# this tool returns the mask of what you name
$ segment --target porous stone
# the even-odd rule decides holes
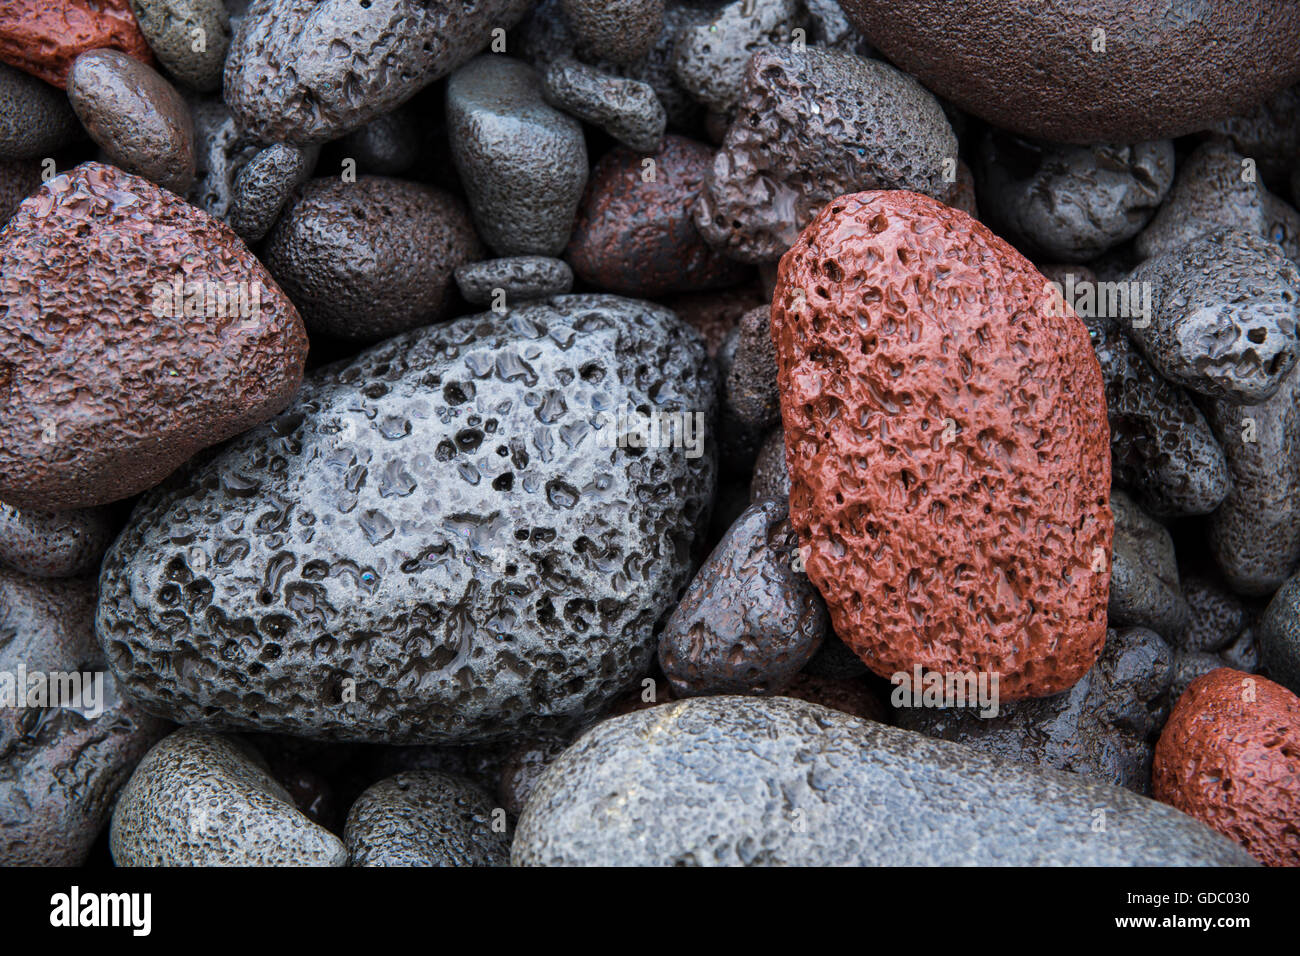
[[[587,152],[579,122],[546,104],[538,75],[529,65],[503,56],[486,56],[475,59],[456,72],[447,83],[447,121],[453,157],[466,191],[480,236],[498,255],[558,255],[568,242],[587,177]]]
[[[930,736],[962,744],[1011,762],[1018,761],[1039,767],[1077,772],[1144,795],[1149,793],[1153,747],[1172,703],[1169,692],[1174,672],[1174,654],[1162,638],[1152,630],[1138,627],[1108,630],[1103,653],[1092,669],[1065,693],[1046,698],[1006,703],[990,716],[973,699],[964,707],[939,708],[904,706],[894,709],[899,726]]]
[[[553,106],[601,128],[611,136],[633,149],[644,151],[655,151],[662,140],[667,122],[667,116],[654,91],[649,85],[640,81],[607,74],[571,58],[557,58],[548,65],[543,76],[546,100]]]
[[[41,165],[35,160],[0,160],[0,226],[4,225],[17,209],[21,203],[38,189],[41,181]]]
[[[475,305],[492,305],[498,290],[505,296],[501,306],[508,308],[510,304],[559,295],[569,292],[573,284],[573,273],[569,265],[562,260],[543,256],[522,256],[466,263],[455,268],[455,278],[464,300]]]
[[[704,338],[710,357],[716,359],[726,337],[746,312],[763,305],[770,304],[770,296],[766,295],[754,284],[724,290],[702,293],[688,293],[667,297],[664,301],[667,306],[679,314],[683,321],[695,328]]]
[[[965,214],[916,193],[878,192],[842,197],[828,205],[782,260],[772,314],[791,487],[791,520],[806,547],[806,572],[827,602],[835,632],[880,676],[911,670],[999,672],[1002,699],[1050,695],[1069,688],[1092,667],[1104,642],[1112,531],[1108,434],[1102,377],[1084,325],[1070,310],[1055,308],[1042,276],[1010,246]]]
[[[338,144],[338,150],[343,157],[355,160],[358,170],[377,175],[395,176],[404,173],[420,159],[421,138],[420,127],[428,122],[427,118],[416,111],[416,100],[374,119],[343,137]]]
[[[740,261],[761,262],[779,259],[818,212],[839,195],[870,189],[906,190],[942,197],[952,190],[944,178],[945,161],[956,162],[957,140],[938,102],[916,81],[882,62],[813,47],[800,51],[784,48],[755,53],[746,71],[744,96],[695,209],[696,223],[705,239]]]
[[[237,737],[218,734],[196,727],[183,727],[161,740],[140,762],[122,791],[112,817],[111,852],[117,866],[346,866],[348,852],[336,836],[312,822],[296,808],[289,793],[271,775],[262,756],[251,745]]]
[[[793,42],[795,29],[806,26],[806,16],[798,0],[739,0],[721,7],[708,22],[688,26],[680,30],[675,44],[673,66],[678,81],[700,102],[725,117],[738,107],[744,95],[746,71],[752,56],[759,51],[787,47]]]
[[[1251,857],[1204,825],[1136,794],[1076,775],[1013,764],[967,748],[793,699],[721,696],[670,703],[598,724],[547,769],[520,819],[511,853],[514,865],[1026,865],[1248,865]],[[1104,831],[1092,826],[1097,808],[1107,812]]]
[[[1294,822],[1300,818],[1300,697],[1270,680],[1221,667],[1195,681],[1175,706],[1156,746],[1152,787],[1153,796],[1220,831],[1244,847],[1261,862],[1273,866],[1300,866],[1300,832]]]
[[[980,146],[980,187],[991,222],[1029,254],[1067,263],[1085,263],[1138,234],[1155,213],[1173,183],[1175,160],[1173,142],[1160,140],[1127,145],[1099,143],[1088,146],[1057,145],[1029,141],[988,130]]]
[[[1176,702],[1183,696],[1194,681],[1225,666],[1224,661],[1215,653],[1178,648],[1174,650],[1173,667],[1173,676],[1170,688],[1170,702]]]
[[[635,61],[645,56],[655,43],[663,23],[665,0],[561,0],[561,7],[583,47],[593,55],[622,63]]]
[[[454,270],[483,254],[466,208],[456,197],[430,187],[384,177],[362,176],[353,183],[330,177],[312,180],[291,200],[266,240],[262,259],[299,310],[309,331],[355,341],[371,342],[446,318],[454,300],[451,296]]]
[[[222,0],[129,0],[138,27],[161,64],[174,79],[195,90],[212,91],[221,89],[223,68],[231,37],[229,17]]]
[[[20,510],[0,501],[0,566],[11,568],[29,576],[44,578],[67,578],[90,574],[98,570],[100,559],[111,541],[116,529],[111,512],[102,508],[57,512]]]
[[[258,152],[240,168],[234,179],[228,210],[229,224],[245,241],[254,242],[262,240],[275,223],[296,189],[306,183],[313,171],[318,152],[315,148],[275,144]]]
[[[144,498],[105,560],[97,627],[114,670],[139,702],[187,723],[281,732],[321,739],[455,744],[561,731],[599,712],[650,667],[657,627],[689,579],[691,556],[715,489],[710,429],[715,387],[700,339],[665,309],[609,296],[563,296],[501,314],[485,313],[389,339],[352,360],[314,372],[284,415],[231,441],[216,455]],[[620,440],[637,410],[706,430],[700,456],[664,440],[644,449]]]
[[[627,149],[614,149],[603,157],[593,170],[566,255],[578,276],[596,287],[625,295],[658,296],[726,287],[742,281],[746,269],[725,257],[704,241],[693,220],[693,208],[702,191],[713,153],[707,146],[677,135],[666,136],[661,147],[648,155]]]
[[[0,422],[0,499],[19,508],[66,510],[116,501],[155,485],[196,452],[250,428],[285,407],[301,380],[308,345],[300,317],[262,266],[228,228],[148,182],[107,165],[87,163],[51,180],[20,208],[0,234],[0,378],[9,411]]]
[[[752,474],[750,489],[750,502],[756,502],[764,498],[774,498],[784,502],[788,501],[790,486],[788,470],[786,466],[784,433],[782,428],[778,427],[767,436],[759,450]]]
[[[206,99],[195,102],[192,111],[196,149],[196,178],[188,200],[218,220],[229,219],[235,196],[235,181],[243,166],[262,153],[264,147],[241,129],[220,99]]]
[[[771,334],[770,307],[762,307],[746,313],[737,325],[734,354],[730,358],[723,382],[722,453],[728,459],[748,463],[754,459],[765,436],[781,423],[776,354]]]
[[[152,53],[133,16],[128,0],[8,0],[0,9],[0,60],[63,89],[74,60],[84,51],[101,48],[118,49],[147,64],[153,63]]]
[[[1300,85],[1285,88],[1262,102],[1254,111],[1217,122],[1210,128],[1217,134],[1227,137],[1239,153],[1256,160],[1260,175],[1272,186],[1275,182],[1283,189],[1291,174],[1296,156],[1300,154]]]
[[[74,142],[82,135],[81,127],[62,91],[32,76],[0,63],[0,162],[50,157],[57,151]]]
[[[843,678],[838,678],[812,675],[806,671],[797,675],[789,685],[781,691],[781,695],[807,701],[863,719],[886,723],[890,720],[889,709],[874,692],[870,684],[858,676]]]
[[[756,694],[779,692],[802,670],[820,646],[828,626],[825,605],[799,567],[798,538],[789,523],[785,503],[770,498],[746,508],[698,571],[681,602],[668,620],[659,639],[658,661],[676,697],[731,693]]]
[[[167,724],[145,714],[118,693],[112,678],[105,676],[102,657],[93,634],[94,580],[42,581],[0,569],[0,633],[6,637],[0,648],[0,866],[77,866],[83,864],[111,812],[113,801],[138,760],[166,731]],[[92,681],[75,700],[53,699],[52,692],[72,672]]]
[[[1219,652],[1219,657],[1227,667],[1251,673],[1259,672],[1261,668],[1261,657],[1256,630],[1253,626],[1246,626],[1232,643]]]
[[[1187,622],[1189,609],[1180,587],[1178,567],[1172,537],[1164,526],[1141,511],[1137,504],[1121,491],[1111,491],[1110,502],[1115,526],[1108,611],[1108,619],[1112,625],[1133,625],[1152,629],[1163,636],[1179,633]]]
[[[224,86],[226,102],[242,127],[266,142],[317,144],[336,137],[396,108],[425,86],[450,73],[489,44],[494,29],[511,29],[527,10],[530,0],[481,0],[471,5],[430,4],[421,0],[374,0],[364,6],[344,0],[254,0],[234,36],[225,65]]]
[[[1300,575],[1288,580],[1274,595],[1259,622],[1258,640],[1262,663],[1271,678],[1295,693],[1300,693]]]
[[[112,164],[183,196],[195,180],[195,144],[190,109],[175,88],[149,66],[115,49],[90,50],[77,58],[69,74],[67,90],[70,103],[89,135],[103,150]]]
[[[497,795],[501,805],[515,819],[521,814],[544,771],[571,743],[569,735],[557,736],[552,735],[529,739],[513,748],[503,765],[498,785]]]
[[[1238,639],[1247,628],[1250,618],[1248,610],[1241,600],[1212,579],[1198,574],[1183,577],[1182,588],[1189,610],[1185,627],[1169,635],[1170,644],[1191,651],[1213,652],[1222,650]]]
[[[424,867],[498,866],[509,864],[510,835],[503,816],[498,830],[494,817],[495,806],[489,794],[465,778],[428,771],[413,771],[392,776],[369,787],[349,811],[344,837],[351,866]]]
[[[843,0],[841,5],[855,27],[899,67],[916,76],[930,90],[997,127],[1028,136],[1061,143],[1128,142],[1175,137],[1204,128],[1217,120],[1250,111],[1258,102],[1300,77],[1300,8],[1267,0],[1202,3],[1193,9],[1172,7],[1167,0],[1051,0],[1027,5],[1017,0],[979,0],[956,11],[947,0]]]

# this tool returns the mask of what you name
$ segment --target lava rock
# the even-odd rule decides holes
[[[428,120],[417,112],[413,103],[409,102],[398,109],[377,118],[346,135],[339,142],[339,151],[346,158],[354,159],[359,170],[378,175],[397,176],[409,170],[420,158],[421,139],[419,127]]]
[[[587,178],[587,152],[580,123],[546,104],[537,73],[524,63],[499,55],[476,58],[453,75],[447,85],[447,118],[453,156],[482,239],[500,255],[557,255],[566,246]]]
[[[1296,694],[1300,685],[1300,575],[1290,579],[1275,593],[1259,623],[1258,639],[1262,661],[1270,677]]]
[[[41,166],[36,161],[18,160],[0,160],[0,228],[8,221],[24,200],[34,193],[39,188],[41,181]]]
[[[65,96],[58,90],[30,75],[0,64],[0,162],[48,157],[81,137],[82,130]]]
[[[675,46],[673,67],[678,81],[692,96],[715,112],[726,116],[735,110],[744,96],[746,71],[754,54],[759,51],[787,47],[793,42],[794,30],[806,26],[806,16],[798,0],[738,0],[720,8],[710,21],[685,27],[679,32]]]
[[[1189,610],[1186,626],[1171,634],[1170,644],[1191,651],[1213,652],[1223,649],[1234,642],[1247,627],[1251,616],[1241,600],[1209,578],[1198,575],[1187,575],[1182,582],[1182,588]]]
[[[1162,524],[1143,513],[1136,503],[1121,491],[1111,491],[1110,502],[1115,526],[1108,612],[1109,623],[1150,628],[1163,636],[1179,633],[1187,622],[1189,610],[1180,587],[1177,562],[1172,537]]]
[[[492,305],[498,290],[504,295],[503,308],[508,308],[510,304],[568,293],[573,285],[573,271],[563,260],[540,256],[523,256],[466,263],[456,268],[455,278],[463,298],[473,305]]]
[[[446,318],[454,300],[451,296],[454,269],[483,254],[466,209],[458,199],[430,187],[383,177],[362,176],[354,184],[330,177],[311,181],[290,202],[266,240],[262,259],[300,311],[309,331],[349,340],[371,342]]]
[[[608,296],[567,296],[416,330],[313,374],[283,416],[228,443],[219,453],[143,499],[105,560],[97,629],[113,667],[139,702],[188,723],[283,732],[321,739],[464,743],[561,730],[597,713],[650,667],[656,629],[689,579],[691,553],[714,490],[713,458],[664,441],[634,448],[623,426],[639,407],[661,417],[694,415],[696,429],[712,422],[715,387],[699,338],[666,309]],[[285,695],[286,679],[303,692]]]
[[[995,862],[1001,865],[1093,865],[1250,864],[1249,856],[1203,825],[1133,793],[1075,775],[1004,762],[973,750],[789,698],[711,697],[672,703],[601,723],[557,759],[545,773],[519,821],[512,850],[514,865],[966,865]],[[1107,827],[1093,828],[1097,809],[1105,811]]]
[[[771,336],[770,307],[761,307],[745,314],[736,328],[735,350],[729,361],[723,385],[722,453],[726,459],[743,461],[746,466],[755,458],[765,436],[781,423],[776,352]]]
[[[664,0],[562,0],[561,5],[570,25],[584,47],[592,54],[622,63],[632,62],[645,56],[655,43],[663,23]]]
[[[1028,6],[1018,0],[980,0],[957,11],[945,0],[845,0],[841,4],[853,25],[890,59],[936,93],[995,126],[1024,135],[1062,143],[1129,142],[1174,137],[1197,131],[1220,119],[1246,112],[1300,75],[1300,8],[1265,0],[1202,4],[1195,11],[1174,11],[1166,0],[1048,0]]]
[[[825,606],[799,566],[798,540],[789,523],[785,503],[769,499],[750,506],[742,513],[700,569],[659,638],[659,663],[676,697],[732,693],[759,694],[776,692],[784,688],[815,654],[828,628]]]
[[[272,228],[296,189],[306,183],[312,174],[318,151],[311,147],[303,148],[276,143],[257,153],[238,171],[233,183],[228,210],[230,226],[248,242],[261,241]]]
[[[788,503],[790,488],[789,472],[786,466],[784,430],[778,427],[768,435],[759,450],[753,470],[750,488],[750,501],[756,502],[765,498],[774,498]]]
[[[255,0],[233,38],[225,66],[224,87],[226,102],[242,127],[266,142],[317,144],[336,137],[394,109],[429,84],[459,67],[489,43],[494,29],[510,29],[529,7],[529,0],[482,0],[469,6],[425,3],[420,0],[384,0],[364,6],[334,1],[323,6],[316,0]]]
[[[1174,180],[1175,155],[1172,140],[1159,140],[1128,145],[1106,144],[1075,146],[1029,142],[989,130],[980,150],[980,190],[995,225],[1029,253],[1066,263],[1086,262],[1133,237],[1148,223],[1167,194]]]
[[[284,408],[301,380],[308,346],[301,319],[266,271],[228,228],[146,181],[104,164],[88,163],[50,181],[21,206],[0,235],[0,382],[7,388],[10,412],[0,422],[0,499],[21,509],[64,510],[112,502],[154,486],[198,450],[236,435]]]
[[[704,337],[710,358],[716,359],[728,335],[745,313],[753,309],[770,303],[770,296],[763,294],[754,284],[720,291],[682,294],[666,298],[664,303]]]
[[[1261,655],[1258,645],[1256,628],[1247,625],[1240,633],[1233,643],[1219,652],[1220,658],[1227,667],[1251,673],[1258,673],[1261,667]]]
[[[497,796],[504,809],[516,819],[523,811],[544,771],[571,743],[570,736],[544,736],[527,740],[515,747],[504,762],[498,784]]]
[[[193,89],[207,92],[221,89],[224,62],[231,38],[229,17],[222,0],[130,0],[137,24],[161,64],[176,80]]]
[[[129,0],[7,0],[0,8],[0,60],[61,88],[65,87],[71,66],[78,56],[87,50],[109,48],[120,50],[147,64],[153,63],[152,53],[130,9]]]
[[[166,723],[145,714],[117,693],[116,685],[103,674],[103,661],[93,633],[94,580],[41,581],[0,569],[0,632],[6,636],[0,648],[0,866],[74,866],[83,864],[111,812],[113,801],[140,757],[166,732]],[[92,683],[73,702],[52,693],[71,672]]]
[[[1082,321],[1052,305],[1043,277],[1009,245],[963,213],[914,193],[876,192],[838,198],[825,209],[782,259],[772,314],[791,487],[790,516],[805,546],[807,573],[826,601],[835,631],[880,676],[911,670],[1000,672],[1000,694],[1007,700],[1058,693],[1076,683],[1094,664],[1104,641],[1112,530],[1107,420],[1101,373]]]
[[[229,111],[220,100],[207,99],[196,102],[192,110],[196,148],[196,179],[188,200],[216,219],[229,219],[235,198],[235,184],[239,173],[245,165],[263,152],[263,146],[240,129]]]
[[[1294,822],[1300,818],[1300,697],[1268,679],[1222,668],[1196,680],[1177,703],[1161,735],[1155,751],[1152,788],[1154,797],[1208,824],[1242,845],[1261,862],[1274,866],[1300,866],[1300,833]]]
[[[195,180],[195,145],[190,110],[182,97],[160,74],[128,55],[109,48],[88,51],[77,58],[68,76],[68,96],[77,117],[113,164],[183,196]]]
[[[952,188],[944,179],[944,160],[957,161],[957,140],[938,102],[914,80],[884,63],[813,47],[800,51],[783,48],[754,54],[745,77],[745,93],[696,208],[696,224],[705,239],[741,261],[760,262],[778,259],[822,208],[840,195],[866,189],[899,189],[944,197]]]
[[[667,122],[667,116],[654,91],[649,85],[640,81],[607,74],[570,58],[557,58],[548,65],[543,78],[546,99],[553,106],[605,130],[608,134],[631,148],[643,151],[655,151],[662,140]]]
[[[426,867],[490,866],[509,865],[510,839],[505,819],[485,791],[464,778],[439,773],[418,771],[403,773],[378,782],[364,792],[349,812],[344,836],[351,866]],[[494,813],[500,813],[500,830],[495,824]]]
[[[1214,653],[1177,648],[1174,652],[1173,676],[1170,688],[1170,700],[1175,702],[1183,696],[1194,681],[1225,666],[1224,661]]]
[[[1222,230],[1196,238],[1181,249],[1147,261],[1133,272],[1130,280],[1150,289],[1152,305],[1151,315],[1126,317],[1126,331],[1162,377],[1202,394],[1245,404],[1257,404],[1268,399],[1295,365],[1300,346],[1296,328],[1300,318],[1300,271],[1274,244],[1242,231]]]
[[[347,852],[336,836],[312,822],[294,806],[291,796],[270,774],[263,757],[244,740],[186,726],[163,739],[140,762],[121,794],[111,820],[111,851],[116,866],[346,866]]]
[[[1295,159],[1300,150],[1300,85],[1286,88],[1264,101],[1252,113],[1227,119],[1214,124],[1211,128],[1214,133],[1227,137],[1239,153],[1254,158],[1265,181],[1285,185],[1290,176]]]
[[[856,677],[836,678],[813,675],[805,672],[795,676],[791,683],[782,691],[781,695],[813,703],[863,719],[885,723],[889,722],[889,709],[873,691],[868,682]]]
[[[31,577],[50,578],[78,577],[98,570],[100,559],[115,535],[116,526],[108,509],[88,509],[58,512],[20,510],[0,501],[0,566],[11,568]]]
[[[614,149],[603,157],[593,170],[566,255],[578,276],[595,286],[624,295],[653,296],[702,291],[738,284],[746,274],[744,267],[728,259],[706,243],[694,224],[692,210],[702,191],[713,153],[707,146],[679,136],[668,136],[659,149],[648,156],[626,149]]]

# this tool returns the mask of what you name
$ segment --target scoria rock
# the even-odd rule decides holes
[[[774,498],[787,502],[790,488],[788,471],[786,467],[784,431],[779,427],[768,435],[759,450],[752,474],[750,489],[751,502],[756,502],[764,498]]]
[[[1104,642],[1112,531],[1108,434],[1102,377],[1084,325],[1069,309],[1054,306],[1042,276],[1010,246],[965,214],[915,193],[875,192],[842,197],[829,204],[782,259],[772,313],[791,486],[790,517],[807,549],[806,571],[827,602],[835,631],[881,676],[913,670],[999,672],[1003,699],[1055,694],[1071,686],[1094,664]]]
[[[311,177],[318,151],[311,147],[306,148],[275,144],[257,153],[240,168],[233,182],[229,206],[229,220],[232,227],[245,241],[254,242],[262,240],[275,223],[295,190]]]
[[[19,510],[0,501],[0,566],[9,567],[31,577],[54,578],[76,577],[97,572],[100,560],[117,529],[110,509],[100,508],[58,512]]]
[[[153,62],[152,53],[133,16],[128,0],[7,0],[0,8],[0,60],[36,76],[60,88],[64,87],[73,61],[82,53],[90,49],[109,48],[118,49],[147,64]]]
[[[1150,628],[1164,637],[1180,632],[1187,621],[1189,610],[1181,590],[1173,539],[1166,527],[1141,511],[1135,502],[1121,491],[1111,492],[1110,502],[1115,525],[1108,611],[1108,621],[1113,625],[1123,624]]]
[[[52,87],[36,78],[0,63],[0,161],[30,159],[47,157],[78,139],[83,132],[62,90]]]
[[[1300,576],[1293,576],[1273,596],[1259,623],[1259,642],[1262,660],[1270,677],[1295,693],[1300,693]]]
[[[763,0],[757,3],[738,0],[720,8],[709,21],[683,28],[678,35],[674,50],[674,71],[680,83],[698,100],[725,117],[736,109],[744,93],[746,71],[755,52],[788,46],[794,41],[794,30],[806,26],[806,14],[797,0]]]
[[[630,62],[640,59],[650,50],[658,36],[663,22],[664,0],[561,0],[561,6],[571,26],[582,44],[591,54],[619,62]]]
[[[164,68],[176,79],[190,88],[202,91],[220,90],[224,63],[231,38],[229,17],[222,0],[130,0],[138,26]]]
[[[217,219],[228,219],[233,202],[236,178],[243,167],[264,150],[257,140],[241,130],[223,102],[218,99],[206,99],[195,102],[192,109],[196,156],[196,179],[189,196],[189,201]]]
[[[511,304],[568,293],[572,287],[574,276],[568,264],[558,259],[539,256],[522,256],[473,262],[459,266],[455,271],[456,282],[465,300],[474,305],[499,305],[506,308]],[[503,299],[497,304],[498,292]]]
[[[547,67],[543,77],[546,99],[554,106],[602,129],[614,138],[633,149],[651,152],[658,148],[665,132],[667,116],[652,87],[641,81],[605,73],[571,58],[555,58]]]

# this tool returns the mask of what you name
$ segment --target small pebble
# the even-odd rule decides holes
[[[643,58],[655,44],[663,24],[665,0],[561,0],[561,8],[583,47],[593,55],[622,63],[632,62]]]
[[[563,260],[541,256],[522,256],[466,263],[455,268],[455,279],[463,298],[472,305],[497,305],[505,309],[514,304],[564,294],[572,288],[574,277],[571,268]],[[500,303],[494,302],[499,291],[501,295]]]
[[[607,74],[570,58],[557,58],[550,63],[543,76],[546,100],[552,105],[578,118],[597,126],[630,148],[644,152],[654,152],[662,141],[667,122],[667,116],[652,87],[640,81]]]
[[[1300,693],[1300,576],[1293,576],[1273,596],[1259,623],[1258,639],[1261,661],[1269,677],[1296,693]]]
[[[66,578],[96,573],[102,556],[115,534],[116,524],[110,510],[101,508],[54,512],[20,510],[0,501],[0,566],[8,567],[35,578]]]
[[[756,455],[764,438],[781,423],[779,391],[777,385],[777,360],[771,334],[770,307],[762,307],[745,313],[736,328],[735,350],[723,380],[723,430],[721,451],[726,460],[741,463],[747,468]]]
[[[312,175],[317,155],[316,148],[276,144],[260,151],[241,168],[234,179],[228,211],[230,226],[247,242],[260,242],[272,228],[296,189],[304,184]]]
[[[784,432],[779,426],[767,436],[760,448],[753,469],[750,490],[751,501],[756,502],[764,498],[774,498],[784,502],[788,500],[790,489],[789,474],[786,465]]]
[[[1163,636],[1178,634],[1187,622],[1188,606],[1181,591],[1173,540],[1168,530],[1157,521],[1143,513],[1134,501],[1120,491],[1112,491],[1110,501],[1115,523],[1108,612],[1110,625],[1129,625],[1149,628]]]

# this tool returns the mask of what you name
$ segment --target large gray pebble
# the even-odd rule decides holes
[[[75,141],[84,133],[64,93],[35,77],[4,64],[0,64],[0,161],[45,158]]]
[[[547,67],[544,74],[545,96],[551,104],[568,113],[603,129],[611,136],[633,149],[649,152],[657,150],[663,138],[667,122],[667,116],[652,87],[643,82],[606,73],[570,58],[556,58]]]
[[[744,93],[746,69],[753,54],[759,50],[787,47],[793,42],[794,29],[807,26],[806,14],[798,0],[738,0],[719,9],[710,21],[686,27],[679,32],[674,49],[674,69],[679,82],[698,100],[717,113],[727,115],[736,109]]]
[[[1270,678],[1300,695],[1300,575],[1290,579],[1276,592],[1259,622],[1258,639],[1262,662]]]
[[[1141,511],[1137,504],[1123,492],[1116,490],[1109,496],[1115,524],[1108,612],[1109,619],[1113,625],[1131,625],[1149,628],[1164,636],[1179,633],[1187,621],[1188,608],[1180,587],[1177,562],[1172,537],[1164,526]]]
[[[97,571],[100,559],[111,541],[115,531],[112,512],[105,508],[77,509],[58,512],[22,511],[0,501],[0,566],[9,567],[29,576],[47,578],[75,577]]]
[[[223,66],[231,38],[229,16],[221,0],[130,0],[137,24],[163,67],[178,81],[196,90],[212,91],[221,88]]]

